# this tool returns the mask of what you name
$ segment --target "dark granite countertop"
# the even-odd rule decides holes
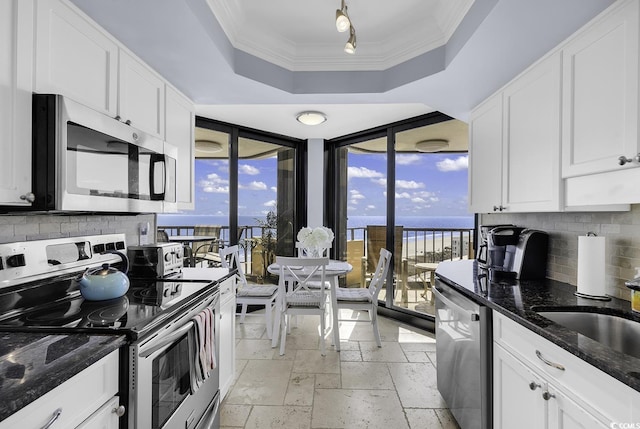
[[[50,335],[38,333],[0,332],[0,422],[4,419],[45,394],[126,343],[126,336],[73,334]]]
[[[578,297],[574,295],[576,288],[568,284],[548,279],[532,281],[505,280],[499,281],[485,281],[477,277],[484,272],[478,269],[476,261],[471,260],[447,261],[438,265],[436,275],[459,292],[480,304],[490,307],[559,346],[634,389],[640,392],[640,358],[621,353],[585,336],[553,322],[537,314],[535,310],[542,310],[546,307],[581,306],[583,311],[596,311],[620,316],[640,322],[640,314],[632,312],[630,302],[614,298],[610,301],[600,301]]]

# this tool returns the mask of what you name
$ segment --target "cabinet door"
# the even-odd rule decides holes
[[[164,103],[165,85],[162,79],[144,64],[121,48],[119,59],[120,60],[118,102],[118,114],[123,122],[130,121],[131,126],[145,131],[160,138],[164,139]]]
[[[494,344],[494,370],[493,383],[494,414],[493,419],[494,429],[508,429],[515,428],[524,429],[528,428],[535,429],[546,428],[547,401],[542,400],[544,383],[538,376],[512,355],[500,346]]]
[[[176,190],[177,192],[178,209],[194,209],[194,162],[195,152],[194,129],[195,120],[194,107],[190,100],[187,99],[171,87],[166,85],[165,140],[171,145],[178,149]]]
[[[625,1],[614,7],[608,15],[594,23],[567,44],[563,50],[563,92],[562,123],[563,155],[562,176],[568,177],[639,166],[638,162],[629,163],[624,168],[618,165],[618,156],[633,158],[639,153],[638,143],[638,1]]]
[[[0,2],[0,74],[0,154],[0,204],[27,206],[31,204],[24,199],[31,191],[31,148],[32,62],[34,45],[33,34],[33,1],[13,0]]]
[[[608,424],[604,424],[582,407],[552,386],[549,386],[548,391],[549,395],[549,429],[604,429],[612,427]]]
[[[43,0],[37,2],[37,25],[35,83],[35,91],[41,93],[56,93],[65,95],[81,103],[113,116],[116,116],[117,75],[118,47],[114,41],[87,17],[75,8],[59,0]]]
[[[508,211],[526,212],[537,211],[557,211],[561,210],[560,145],[560,123],[561,77],[560,54],[558,53],[542,61],[510,84],[503,92],[504,109],[503,192],[503,204]]]
[[[230,291],[226,296],[221,295],[221,300],[220,315],[221,319],[220,324],[220,364],[219,369],[221,398],[224,398],[232,385],[235,371],[235,309],[236,307],[235,296],[233,292],[234,288],[225,288]],[[225,282],[232,282],[232,280],[226,280]]]
[[[501,93],[484,103],[472,113],[469,130],[470,134],[469,149],[470,168],[469,177],[469,211],[477,213],[484,213],[496,211],[502,206],[502,99]]]

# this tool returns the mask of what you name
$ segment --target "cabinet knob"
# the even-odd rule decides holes
[[[494,213],[495,211],[499,211],[500,207],[499,206],[495,206],[494,204],[493,209]]]
[[[33,203],[35,200],[35,196],[32,192],[28,192],[28,193],[22,195],[21,194],[19,198],[24,201],[26,201],[30,203]]]
[[[636,162],[640,163],[640,153],[637,153],[634,158],[627,158],[626,156],[622,155],[618,158],[618,163],[620,166],[624,166],[628,163]]]
[[[121,121],[121,119],[120,115],[117,115],[113,118],[119,121]]]
[[[121,405],[113,409],[112,412],[116,414],[119,417],[123,417],[126,411],[126,410],[125,406]]]
[[[548,392],[548,391],[544,391],[542,395],[543,399],[547,401],[552,398],[555,398],[555,395]]]
[[[532,382],[529,383],[529,387],[532,391],[542,387],[541,385],[532,381]]]
[[[131,120],[129,119],[128,118],[125,122],[126,125],[131,125]]]

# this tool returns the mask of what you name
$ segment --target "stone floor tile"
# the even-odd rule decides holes
[[[328,350],[326,356],[322,356],[319,350],[298,350],[297,349],[293,367],[293,372],[300,373],[340,373],[340,360],[339,353],[334,351]]]
[[[270,360],[251,360],[247,364],[244,370],[229,393],[225,400],[229,404],[281,405],[283,404],[287,389],[293,363],[292,361]]]
[[[434,409],[419,409],[405,408],[405,413],[409,422],[410,429],[444,429],[436,412]]]
[[[314,391],[315,387],[315,377],[313,374],[299,373],[292,373],[290,378],[288,387],[284,402],[285,405],[304,406],[312,406],[313,404]]]
[[[363,360],[362,357],[360,350],[341,350],[339,354],[340,354],[340,360],[344,362],[349,361],[353,361],[360,362]]]
[[[244,427],[249,416],[252,406],[250,405],[241,405],[227,404],[224,400],[220,410],[221,426],[238,427]]]
[[[426,352],[418,351],[405,351],[405,355],[407,358],[409,362],[420,362],[431,363],[431,361],[428,356]]]
[[[236,347],[236,359],[272,359],[274,350],[271,346],[271,340],[265,339],[243,339]]]
[[[341,378],[340,374],[315,374],[315,388],[326,388],[337,389],[341,388]]]
[[[399,397],[404,408],[445,408],[446,405],[437,388],[436,371],[432,364],[424,363],[387,363],[388,367]]]
[[[393,390],[394,386],[386,364],[377,362],[341,362],[341,369],[342,389],[380,389]]]
[[[275,406],[254,406],[244,429],[309,429],[311,426],[311,407]]]
[[[377,347],[376,342],[368,342],[362,341],[360,344],[363,361],[390,362],[407,362],[407,359],[399,344],[396,342],[383,342],[381,347]]]
[[[312,428],[375,429],[408,429],[409,427],[396,392],[392,390],[362,390],[340,389],[316,389],[312,418]]]
[[[451,413],[449,409],[444,408],[440,409],[436,409],[435,411],[442,425],[443,429],[460,429],[460,428],[455,419]]]

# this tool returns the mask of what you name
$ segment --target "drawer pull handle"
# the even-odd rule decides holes
[[[54,412],[52,417],[51,418],[42,428],[43,429],[49,429],[57,420],[60,416],[62,412],[62,411],[61,407]]]
[[[566,369],[563,365],[547,360],[542,354],[539,350],[536,350],[536,356],[543,362],[549,366],[550,366],[559,370],[563,371]]]
[[[532,381],[529,385],[529,387],[532,391],[542,387],[540,384],[533,382]]]

